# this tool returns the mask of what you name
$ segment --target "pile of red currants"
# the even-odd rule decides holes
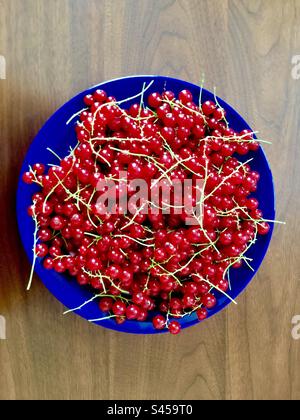
[[[229,287],[228,272],[231,267],[235,269],[250,263],[245,254],[255,241],[258,234],[266,235],[270,228],[259,208],[259,203],[252,195],[256,190],[260,173],[251,170],[249,162],[241,163],[237,155],[245,155],[250,151],[257,151],[260,145],[248,129],[238,133],[228,126],[225,110],[220,107],[217,100],[195,105],[191,91],[182,90],[177,97],[170,91],[152,93],[144,104],[143,99],[126,110],[121,107],[116,98],[110,97],[101,89],[84,97],[86,107],[80,114],[75,126],[78,143],[70,153],[48,169],[42,163],[35,163],[23,176],[23,181],[28,184],[37,183],[41,190],[34,194],[28,212],[35,222],[34,257],[43,259],[44,268],[73,276],[81,286],[92,288],[99,299],[99,308],[104,314],[102,318],[114,318],[119,325],[127,320],[146,321],[151,320],[155,329],[168,329],[173,334],[180,333],[180,318],[196,313],[200,321],[204,319],[217,302],[214,291],[227,295]],[[167,212],[161,197],[155,208],[149,200],[142,205],[140,198],[134,206],[131,200],[136,192],[130,181],[144,179],[150,189],[154,182],[162,181],[172,189],[172,182],[191,180],[193,206],[202,208],[201,218],[183,206],[179,212],[174,203],[174,197],[170,199]],[[99,182],[108,181],[116,182],[115,192],[118,198],[125,195],[132,211],[126,213],[118,201],[113,210],[98,205],[99,195],[110,192],[109,188],[99,187]],[[196,198],[196,183],[202,180],[203,192],[198,202]],[[127,184],[121,183],[124,172],[128,176]]]

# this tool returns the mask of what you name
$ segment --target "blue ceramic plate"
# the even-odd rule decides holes
[[[28,170],[28,166],[38,162],[46,164],[57,164],[57,160],[51,153],[46,150],[48,146],[60,156],[66,155],[70,146],[74,146],[76,142],[74,129],[75,119],[68,126],[66,123],[72,115],[84,108],[83,100],[84,96],[98,88],[104,89],[109,95],[115,96],[119,100],[133,96],[141,91],[144,83],[154,82],[147,93],[166,89],[174,91],[177,95],[182,89],[188,89],[193,93],[195,101],[199,99],[200,88],[185,81],[163,76],[132,76],[102,83],[79,94],[64,105],[46,122],[30,146],[22,167],[21,174]],[[93,296],[92,292],[79,286],[74,279],[62,274],[45,270],[39,260],[37,262],[35,270],[44,284],[54,296],[68,308],[76,308]],[[251,164],[252,169],[259,171],[261,177],[258,189],[254,196],[259,200],[261,209],[266,219],[274,220],[275,216],[274,205],[274,190],[271,170],[262,148],[258,152],[249,154],[239,159],[244,161],[253,157]],[[263,260],[270,242],[273,228],[266,236],[259,236],[257,241],[247,253],[248,257],[253,258],[252,265],[254,272],[245,266],[239,269],[230,269],[231,287],[230,296],[235,299],[246,287],[257,271]],[[31,202],[32,194],[38,190],[37,185],[30,186],[23,184],[20,177],[17,194],[17,217],[22,241],[28,257],[32,262],[32,252],[34,225],[31,219],[27,214],[27,209]],[[104,327],[128,333],[149,334],[162,332],[154,329],[151,322],[128,321],[121,325],[117,325],[113,319],[107,319],[96,323]],[[244,120],[235,110],[218,97],[219,104],[226,110],[229,124],[234,130],[239,131],[250,128]],[[94,301],[75,313],[86,319],[93,319],[101,317],[97,303]],[[218,305],[208,312],[210,317],[225,308],[231,301],[223,295],[218,295]],[[182,328],[190,327],[198,322],[196,314],[180,319]],[[203,88],[202,100],[214,100],[214,95]],[[122,104],[124,108],[129,107],[134,101]]]

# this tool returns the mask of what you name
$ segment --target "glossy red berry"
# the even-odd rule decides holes
[[[23,182],[27,184],[32,184],[34,180],[34,175],[30,172],[25,172],[22,177]]]
[[[40,243],[39,245],[38,243],[35,249],[35,252],[37,256],[42,258],[46,256],[48,253],[48,246],[45,244]]]
[[[137,305],[133,304],[129,305],[128,306],[126,309],[126,315],[127,319],[132,320],[137,319],[137,318],[139,314],[139,309]]]
[[[269,233],[270,229],[270,225],[266,222],[259,222],[257,226],[257,230],[260,235],[265,235]]]
[[[197,316],[200,321],[201,321],[207,318],[208,314],[208,313],[206,308],[199,308],[196,313],[197,313]]]
[[[160,330],[165,328],[166,324],[166,320],[164,316],[162,315],[158,315],[154,316],[152,321],[154,328]]]
[[[216,304],[217,302],[215,296],[210,293],[206,293],[208,294],[203,295],[201,299],[202,304],[207,308],[209,309],[213,308]]]
[[[161,105],[162,101],[162,97],[161,96],[158,92],[155,92],[148,96],[148,102],[149,106],[153,108],[157,108]]]
[[[211,101],[207,101],[202,104],[202,110],[205,115],[208,116],[210,115],[215,111],[216,107],[215,103]]]
[[[183,104],[187,104],[193,100],[193,96],[191,92],[188,90],[184,90],[179,93],[179,99]]]
[[[112,309],[113,303],[114,302],[112,298],[108,297],[102,297],[99,303],[99,307],[101,311],[106,312],[110,311]]]
[[[116,300],[112,306],[112,311],[114,315],[120,316],[124,315],[126,311],[126,307],[125,303],[120,300]]]
[[[169,332],[174,335],[180,334],[179,333],[181,329],[181,326],[179,322],[174,320],[170,322],[168,326]]]

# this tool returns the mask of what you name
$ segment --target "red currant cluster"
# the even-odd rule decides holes
[[[155,329],[168,328],[174,335],[180,331],[179,319],[195,312],[200,320],[206,319],[209,310],[217,304],[214,289],[225,294],[229,287],[228,274],[229,267],[238,268],[244,263],[250,264],[245,253],[255,241],[257,234],[268,234],[269,226],[258,207],[260,203],[250,195],[256,191],[260,173],[252,171],[248,163],[240,163],[236,156],[258,150],[259,144],[248,129],[238,133],[228,126],[225,110],[220,107],[217,101],[206,101],[199,106],[194,103],[191,92],[183,90],[177,99],[172,91],[154,92],[148,98],[148,108],[141,103],[132,105],[128,110],[122,109],[115,97],[110,97],[102,90],[98,90],[84,98],[87,108],[81,112],[76,127],[78,143],[71,153],[46,172],[44,165],[36,163],[22,176],[26,184],[37,183],[42,189],[33,195],[33,203],[28,212],[36,222],[34,258],[43,258],[43,267],[76,277],[78,283],[97,290],[100,310],[120,324],[127,320],[145,321],[151,317]],[[183,208],[180,215],[171,210],[169,214],[148,211],[142,212],[138,208],[130,215],[117,211],[113,214],[97,210],[97,186],[102,179],[120,181],[120,173],[126,171],[129,179],[144,179],[150,186],[152,181],[164,178],[169,180],[202,179],[205,187],[201,202],[204,210],[202,219],[191,226],[186,224],[187,214]],[[121,183],[117,194],[122,195]],[[127,191],[130,198],[134,191]]]

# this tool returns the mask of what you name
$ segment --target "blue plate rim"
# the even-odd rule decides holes
[[[128,79],[139,79],[143,78],[158,79],[164,79],[166,83],[170,80],[174,82],[184,83],[186,87],[190,86],[199,90],[200,86],[174,77],[157,75],[129,75],[127,76],[110,79],[94,85],[78,93],[58,108],[46,121],[42,126],[32,141],[28,148],[25,156],[23,162],[18,181],[16,206],[18,227],[23,246],[30,262],[32,261],[32,252],[24,241],[24,236],[22,228],[22,220],[20,216],[22,204],[20,194],[21,187],[23,184],[22,175],[28,166],[26,162],[26,157],[34,147],[35,143],[39,142],[43,131],[62,111],[71,102],[75,101],[85,94],[89,92],[102,87],[107,84]],[[124,324],[118,325],[110,320],[99,321],[94,324],[116,331],[137,334],[159,334],[167,332],[167,330],[155,330],[150,322],[142,323],[144,328],[123,328],[124,325],[142,324],[135,321],[128,321]],[[267,253],[272,238],[274,227],[273,222],[263,251],[260,255],[258,264],[254,274],[250,276],[239,293],[235,295],[234,299],[238,298],[245,290],[257,273]],[[270,165],[262,146],[260,150],[269,170],[273,196],[274,209],[272,211],[275,220],[276,195],[274,185],[274,180]],[[66,306],[61,297],[46,284],[43,278],[43,267],[38,263],[35,268],[36,273],[46,287],[55,297],[59,302]],[[244,124],[245,128],[251,128],[245,120],[233,107],[220,97],[216,96],[217,100],[229,110],[238,115],[240,122]],[[218,306],[212,311],[210,311],[207,319],[220,312],[232,302],[227,298],[224,303]],[[189,317],[189,321],[181,322],[182,329],[204,322],[197,319],[193,316],[194,320]],[[74,311],[74,313],[81,316],[82,318],[87,319],[81,311]],[[203,87],[203,91],[213,96],[213,93]],[[150,326],[150,331],[146,329]]]

